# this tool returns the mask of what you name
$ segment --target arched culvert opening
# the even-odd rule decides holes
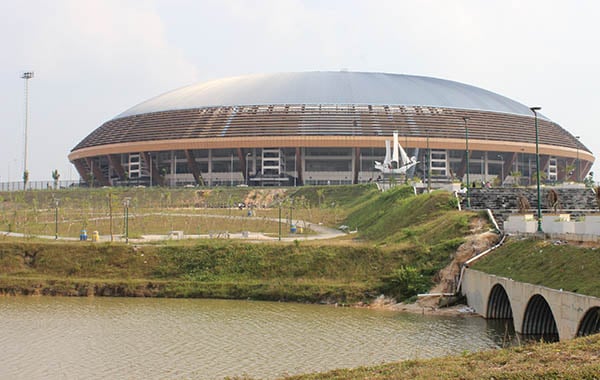
[[[523,320],[522,333],[526,339],[542,340],[552,342],[559,340],[559,336],[556,322],[550,307],[546,300],[541,295],[536,294],[528,302]]]
[[[581,321],[577,332],[577,336],[585,336],[595,334],[600,332],[600,307],[593,307],[587,311]]]
[[[503,286],[499,284],[495,284],[491,289],[487,305],[486,317],[488,330],[492,334],[497,338],[503,347],[509,345],[514,344],[515,340],[515,336],[512,307],[508,296]]]
[[[512,319],[513,317],[512,308],[507,294],[503,286],[499,284],[495,284],[492,289],[491,289],[487,307],[486,318],[491,319]]]

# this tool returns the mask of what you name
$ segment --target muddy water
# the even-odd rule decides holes
[[[0,297],[0,379],[209,379],[246,375],[259,378],[267,378],[346,367],[353,367],[407,359],[425,358],[498,347],[502,340],[502,332],[487,326],[485,321],[477,317],[465,318],[425,316],[393,312],[323,306],[246,301],[109,298]]]

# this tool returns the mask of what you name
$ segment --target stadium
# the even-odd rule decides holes
[[[262,74],[215,80],[178,89],[148,100],[129,109],[101,125],[72,149],[68,158],[76,167],[83,181],[92,186],[142,185],[147,186],[230,186],[239,185],[262,186],[321,184],[356,184],[384,178],[385,174],[375,169],[374,161],[382,161],[386,153],[386,143],[396,131],[399,143],[409,156],[415,157],[418,162],[405,176],[412,179],[428,178],[438,182],[465,181],[468,173],[471,181],[530,185],[536,172],[536,145],[538,149],[542,180],[547,182],[582,181],[595,161],[592,153],[573,135],[540,113],[535,114],[529,107],[503,96],[474,86],[437,78],[395,74],[340,71]],[[536,144],[536,122],[539,136]]]

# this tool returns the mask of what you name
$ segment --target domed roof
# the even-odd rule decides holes
[[[427,106],[496,112],[532,116],[532,112],[527,106],[503,96],[477,87],[457,82],[429,77],[383,73],[351,72],[341,71],[339,72],[309,72],[265,74],[242,76],[215,80],[184,87],[161,95],[139,104],[118,115],[115,119],[136,115],[164,111],[190,109],[218,106],[298,104],[342,104]]]

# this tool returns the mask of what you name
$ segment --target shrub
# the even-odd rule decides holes
[[[430,280],[421,273],[421,271],[414,267],[410,266],[403,266],[394,271],[391,275],[387,276],[382,279],[383,283],[380,289],[385,295],[393,297],[400,301],[408,299],[428,290],[430,286]]]

